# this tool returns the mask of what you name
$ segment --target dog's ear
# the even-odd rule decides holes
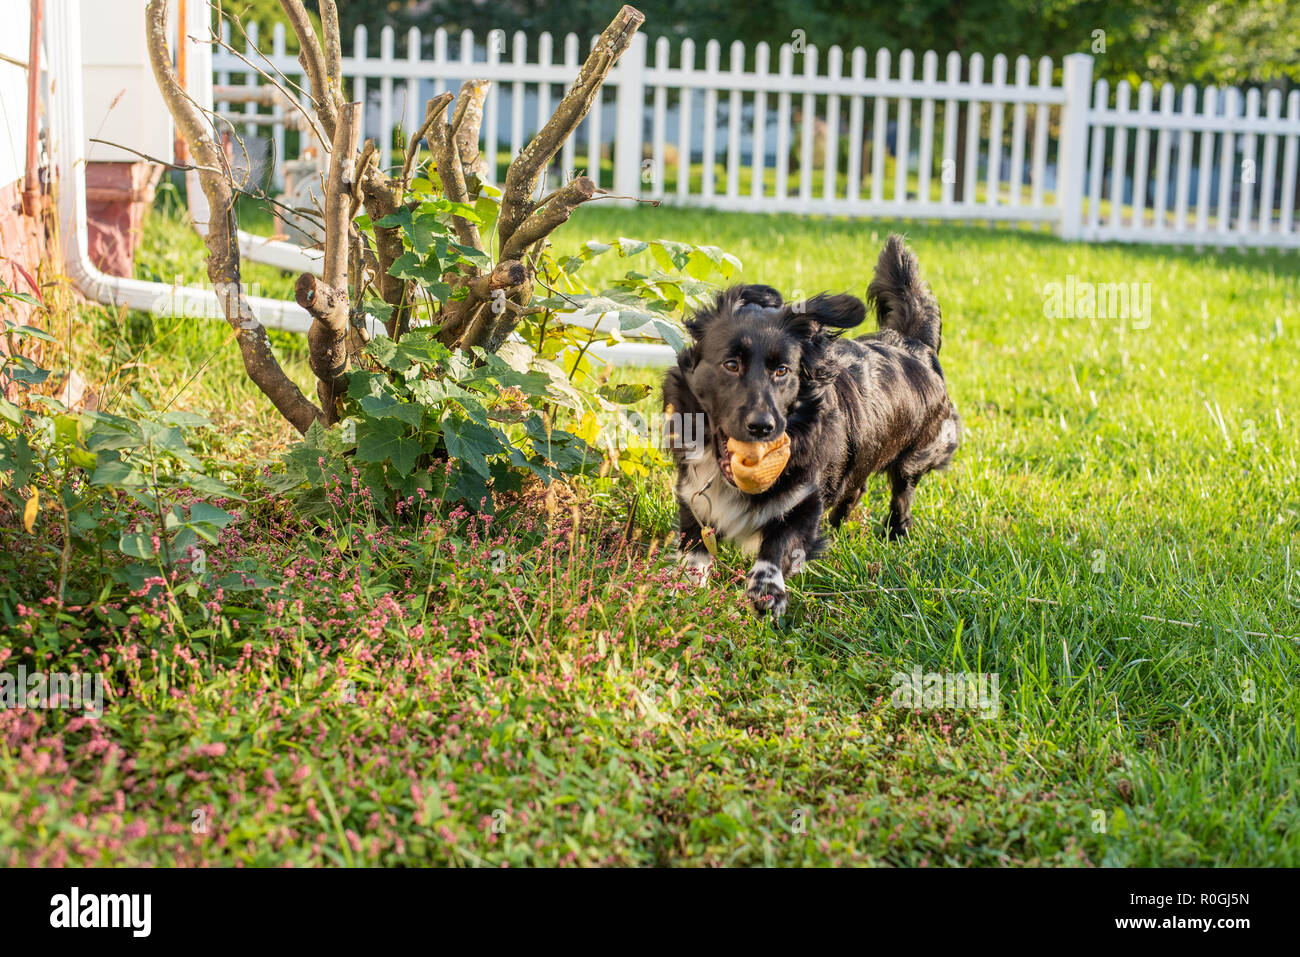
[[[806,340],[825,335],[828,327],[835,330],[851,328],[860,324],[865,317],[866,307],[862,300],[848,294],[831,295],[824,293],[805,301],[791,304],[786,307],[783,324],[795,335]]]
[[[783,298],[775,288],[757,283],[733,287],[726,292],[731,293],[737,293],[739,297],[739,305],[754,305],[766,308],[780,308],[783,304]]]
[[[688,344],[677,356],[677,368],[686,373],[693,371],[697,361],[699,346],[695,344]]]
[[[709,323],[721,315],[739,313],[747,307],[754,306],[762,308],[776,309],[782,306],[783,300],[779,292],[770,286],[754,284],[732,286],[720,293],[714,305],[699,311],[686,324],[687,331],[698,341],[702,336]]]

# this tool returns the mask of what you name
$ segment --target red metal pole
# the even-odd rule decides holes
[[[188,90],[187,61],[186,53],[187,49],[187,21],[186,0],[178,0],[177,53],[177,73],[182,90]],[[184,139],[178,128],[174,138],[174,160],[178,163],[185,163],[188,159],[188,150]]]
[[[25,215],[34,217],[39,213],[41,193],[37,164],[38,126],[40,69],[39,58],[43,11],[43,0],[31,0],[31,16],[28,67],[28,85],[26,159],[23,194],[23,211]]]

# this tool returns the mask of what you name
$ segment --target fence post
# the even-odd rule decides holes
[[[617,67],[616,118],[614,153],[614,192],[625,197],[639,197],[641,193],[641,180],[645,103],[645,76],[647,39],[645,34],[638,32],[621,58]],[[662,171],[655,171],[656,176],[662,175]],[[592,109],[600,109],[599,102]]]
[[[1061,216],[1058,226],[1058,233],[1062,238],[1078,239],[1082,232],[1082,204],[1085,185],[1088,147],[1089,113],[1092,91],[1093,58],[1088,54],[1076,53],[1065,56],[1063,63],[1063,84],[1065,95],[1061,118],[1061,132],[1058,157],[1057,195]]]

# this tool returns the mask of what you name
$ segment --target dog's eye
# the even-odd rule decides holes
[[[725,360],[722,364],[723,368],[728,372],[737,373],[740,371],[740,362],[736,359],[733,358]]]
[[[781,378],[787,376],[790,372],[790,368],[785,365],[780,365],[773,370],[773,374],[775,378]]]

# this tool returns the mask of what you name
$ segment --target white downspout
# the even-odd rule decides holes
[[[85,297],[108,305],[123,306],[161,316],[224,318],[220,302],[214,291],[179,288],[165,284],[103,274],[89,259],[85,174],[87,143],[84,127],[80,0],[52,0],[48,12],[49,60],[52,149],[56,163],[58,208],[65,272]],[[254,315],[265,327],[305,333],[311,324],[311,316],[294,302],[251,296],[247,301]]]

